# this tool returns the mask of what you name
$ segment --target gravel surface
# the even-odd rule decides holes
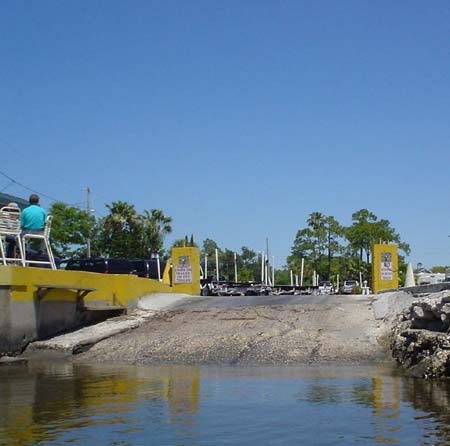
[[[380,341],[383,327],[375,319],[370,300],[358,300],[347,297],[342,299],[334,299],[332,303],[290,303],[283,305],[223,305],[219,299],[216,306],[213,299],[208,305],[191,305],[156,311],[152,318],[145,321],[137,328],[98,342],[89,350],[76,356],[74,360],[79,361],[125,362],[136,364],[227,364],[260,365],[301,364],[328,362],[343,363],[362,363],[389,359],[389,354]]]

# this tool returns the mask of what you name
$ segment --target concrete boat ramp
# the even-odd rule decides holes
[[[410,306],[414,296],[402,290],[375,296],[315,296],[313,300],[309,296],[243,297],[207,297],[167,294],[153,294],[142,297],[139,301],[138,308],[123,316],[118,317],[56,337],[31,343],[21,358],[29,359],[76,355],[76,361],[121,362],[136,364],[214,364],[263,365],[335,362],[353,363],[391,360],[388,338],[397,315]]]
[[[30,358],[47,353],[60,354],[67,356],[85,352],[98,343],[121,333],[129,332],[139,327],[159,314],[166,311],[204,313],[206,318],[206,324],[210,316],[206,316],[207,311],[246,311],[245,307],[249,309],[260,307],[276,307],[280,308],[300,304],[308,306],[313,302],[320,306],[341,308],[343,304],[347,308],[352,307],[351,303],[365,306],[370,304],[371,299],[361,296],[355,296],[351,299],[343,296],[315,296],[312,300],[311,296],[282,296],[256,297],[252,296],[244,297],[204,297],[170,293],[157,293],[141,297],[138,301],[137,308],[125,315],[112,318],[94,325],[84,327],[78,330],[53,337],[49,339],[36,341],[29,344],[22,357]],[[178,327],[171,327],[176,331]]]
[[[190,314],[194,319],[196,313],[203,313],[202,321],[192,322],[198,328],[200,324],[216,324],[214,313],[232,311],[243,314],[249,311],[254,311],[258,312],[257,308],[275,308],[279,309],[300,305],[305,308],[313,305],[317,310],[318,323],[322,328],[318,331],[324,332],[340,330],[346,338],[350,342],[359,334],[353,332],[347,324],[340,322],[336,313],[346,313],[351,316],[350,320],[361,318],[361,312],[365,307],[368,311],[364,317],[369,318],[367,328],[372,324],[375,330],[375,320],[379,321],[390,312],[396,313],[406,306],[410,297],[405,292],[403,298],[399,300],[399,293],[393,293],[382,296],[341,296],[337,295],[309,296],[273,296],[205,297],[171,293],[155,293],[141,297],[138,301],[137,308],[127,314],[105,320],[105,321],[47,339],[30,343],[21,358],[29,358],[40,356],[45,353],[58,354],[68,356],[85,352],[98,343],[119,334],[132,331],[164,312],[170,312]],[[335,316],[331,317],[332,323],[329,317],[325,317],[329,322],[320,322],[330,310],[334,311]],[[181,327],[176,322],[169,330],[175,332]],[[401,307],[392,309],[392,302]],[[204,333],[208,339],[211,334]],[[301,325],[306,329],[305,321]],[[308,318],[314,317],[312,312]],[[168,332],[167,337],[173,334]],[[120,339],[115,340],[120,344]]]
[[[141,297],[138,302],[137,309],[125,315],[109,319],[103,322],[45,340],[31,342],[22,357],[30,358],[50,354],[69,356],[87,352],[92,353],[101,345],[100,350],[109,351],[108,360],[120,359],[121,355],[120,350],[128,350],[128,342],[135,343],[129,338],[137,336],[136,343],[145,349],[146,339],[161,347],[163,357],[171,358],[170,346],[175,336],[186,351],[209,342],[213,343],[218,331],[217,320],[223,320],[220,327],[231,332],[224,333],[219,343],[225,345],[229,343],[227,336],[231,336],[231,342],[235,342],[236,333],[245,334],[245,329],[242,325],[242,321],[257,322],[261,324],[256,337],[273,337],[280,327],[271,327],[274,321],[282,327],[280,332],[284,337],[284,331],[298,335],[304,340],[311,337],[310,331],[317,332],[322,338],[322,333],[336,330],[345,331],[344,337],[347,342],[360,333],[344,328],[349,326],[340,319],[347,314],[353,319],[352,314],[366,326],[366,318],[373,319],[370,315],[371,300],[362,296],[355,296],[351,299],[343,296],[268,296],[204,297],[170,293],[157,293]],[[160,318],[170,314],[169,319],[174,318],[170,324],[163,324]],[[157,332],[147,333],[141,341],[142,331],[156,330]],[[313,328],[309,327],[304,317],[315,323]],[[311,349],[319,341],[311,338]],[[145,324],[154,318],[154,324]],[[280,337],[280,343],[285,345],[285,341]],[[134,329],[141,327],[134,336]],[[174,355],[173,361],[182,356]],[[210,351],[218,349],[214,344]],[[323,315],[328,322],[322,322]],[[306,308],[294,310],[298,306]],[[122,333],[121,337],[111,338]],[[100,341],[108,341],[109,348],[105,343]],[[334,315],[329,318],[330,310]],[[189,331],[181,333],[185,328]],[[305,312],[301,319],[298,317]],[[255,334],[249,333],[250,338]],[[267,336],[260,334],[267,332]],[[357,326],[361,325],[355,321]]]

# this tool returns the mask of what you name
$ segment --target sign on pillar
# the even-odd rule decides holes
[[[200,260],[199,249],[195,247],[181,247],[172,249],[173,281],[173,291],[176,292],[196,295],[200,295]]]
[[[396,244],[374,244],[372,248],[372,288],[374,293],[384,290],[393,289],[398,289],[398,255],[397,251],[398,247]]]

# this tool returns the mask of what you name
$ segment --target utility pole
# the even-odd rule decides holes
[[[87,212],[89,217],[91,214],[91,201],[90,192],[91,192],[89,187],[87,187]],[[90,230],[89,228],[89,233],[87,238],[86,239],[86,245],[87,257],[91,257],[91,243],[90,234]]]
[[[269,240],[270,239],[266,238],[266,285],[273,285],[269,282],[271,282],[270,275],[270,263],[269,258],[270,260],[269,253]]]

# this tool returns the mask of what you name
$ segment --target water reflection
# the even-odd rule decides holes
[[[118,444],[125,445],[148,444],[150,437],[153,444],[196,446],[207,444],[229,444],[252,445],[259,443],[272,444],[363,444],[450,445],[450,384],[407,379],[392,374],[383,367],[311,368],[203,368],[192,366],[142,367],[126,366],[88,365],[53,360],[46,362],[35,362],[25,366],[0,367],[0,444],[17,445],[48,444]]]
[[[426,423],[423,435],[426,440],[433,439],[435,445],[444,445],[448,446],[450,443],[450,381],[444,381],[439,382],[415,379],[411,379],[405,382],[404,391],[405,397],[412,405],[418,413],[417,418],[424,420],[435,420],[436,424],[430,423]]]
[[[163,403],[168,403],[169,413],[174,416],[171,421],[192,424],[193,420],[178,415],[197,414],[199,399],[200,372],[198,367],[177,368],[169,367],[143,369],[127,367],[113,367],[77,365],[70,362],[58,361],[49,363],[38,362],[29,367],[17,366],[5,367],[0,370],[0,438],[10,439],[3,444],[12,444],[23,445],[38,442],[48,443],[66,432],[97,426],[127,426],[124,432],[138,431],[144,429],[137,425],[133,427],[133,416],[136,402],[147,401],[152,403],[152,416],[157,423],[164,413]],[[155,405],[160,407],[158,411],[153,410]]]

